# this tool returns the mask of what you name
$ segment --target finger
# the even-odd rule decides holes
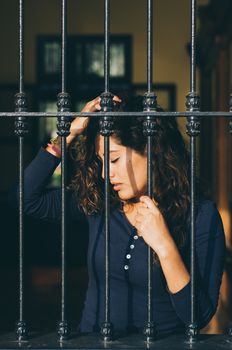
[[[158,203],[151,199],[150,197],[146,196],[141,196],[140,198],[140,202],[146,205],[148,207],[146,208],[153,209],[157,208],[158,204]]]
[[[113,101],[120,102],[122,101],[118,96],[114,95],[113,97]]]
[[[98,102],[95,106],[96,111],[97,110],[101,110],[100,102],[99,104]]]

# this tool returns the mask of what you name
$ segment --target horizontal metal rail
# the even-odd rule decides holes
[[[63,116],[71,118],[80,117],[84,117],[88,116],[91,117],[112,116],[117,117],[121,116],[126,117],[126,116],[131,117],[136,116],[134,117],[142,116],[171,117],[188,117],[192,116],[203,117],[223,117],[232,118],[232,112],[219,112],[221,111],[215,112],[199,112],[188,111],[180,112],[170,112],[143,111],[139,112],[94,112],[90,113],[82,112],[0,112],[0,118],[5,117],[28,117],[32,118],[37,117],[59,117]]]

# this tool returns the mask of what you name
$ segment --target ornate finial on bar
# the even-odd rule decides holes
[[[146,92],[144,95],[143,99],[143,103],[144,111],[156,111],[157,107],[157,97],[154,92]],[[154,136],[156,132],[157,127],[156,129],[157,122],[156,124],[156,119],[157,118],[148,116],[144,121],[143,124],[143,131],[145,136]]]
[[[147,342],[150,342],[154,340],[157,334],[157,333],[154,322],[148,322],[144,328],[143,329],[143,333],[147,340]]]
[[[71,99],[69,94],[65,92],[62,92],[58,94],[57,99],[57,103],[58,111],[61,112],[69,112],[71,109]],[[70,119],[67,117],[66,117],[63,116],[58,118],[57,125],[58,132],[56,133],[61,137],[68,136],[70,132],[69,133],[71,123]]]
[[[19,93],[16,93],[14,97],[15,98],[14,102],[15,106],[15,111],[18,112],[26,112],[28,108],[28,104],[26,94],[23,92]]]
[[[186,331],[186,336],[187,336],[190,343],[191,343],[198,339],[197,338],[199,333],[198,326],[196,323],[191,323],[187,326]]]
[[[199,111],[200,107],[200,99],[199,95],[193,92],[190,92],[186,97],[186,105],[187,111]]]
[[[23,321],[20,321],[16,323],[16,333],[18,337],[18,341],[20,341],[27,340],[28,336],[28,331],[26,325],[27,324]]]
[[[57,332],[59,337],[59,339],[61,342],[68,339],[70,334],[69,335],[69,330],[67,321],[60,321],[58,324],[57,328]]]
[[[186,131],[189,136],[197,137],[200,133],[200,124],[199,117],[193,116],[191,116],[187,118],[188,122],[187,123],[187,129]],[[187,111],[192,111],[194,112],[199,111],[200,107],[200,97],[196,93],[190,92],[186,97],[186,105]]]
[[[143,97],[143,103],[144,111],[155,111],[157,108],[157,97],[154,92],[146,92]]]
[[[101,118],[100,123],[100,131],[101,135],[106,136],[110,136],[113,132],[113,126],[114,122],[113,117],[105,116]],[[101,95],[101,99],[100,103],[101,109],[103,112],[109,112],[113,111],[113,94],[112,94],[109,92],[103,92]]]
[[[113,324],[109,322],[104,322],[101,324],[101,328],[100,332],[103,339],[103,340],[107,342],[107,341],[111,341],[113,337]]]
[[[232,95],[231,93],[229,100],[229,111],[232,112]],[[230,118],[229,123],[229,131],[231,135],[232,133],[232,118]]]
[[[15,135],[22,137],[28,134],[28,123],[26,118],[24,117],[16,117],[15,122],[15,132],[14,130]],[[17,93],[14,98],[15,110],[15,112],[26,112],[28,108],[27,98],[25,93]]]
[[[229,326],[228,330],[228,334],[232,341],[232,322]]]
[[[71,109],[71,99],[69,93],[65,92],[62,92],[57,95],[57,103],[58,111],[61,112],[69,112]]]

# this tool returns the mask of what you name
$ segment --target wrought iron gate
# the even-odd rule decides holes
[[[16,330],[17,338],[22,347],[22,341],[30,339],[28,334],[29,330],[24,318],[24,240],[23,236],[24,228],[23,214],[24,210],[24,177],[23,170],[24,138],[28,131],[28,120],[36,118],[56,117],[57,121],[58,135],[62,138],[61,150],[62,156],[61,160],[62,178],[62,220],[61,224],[62,240],[62,283],[61,316],[58,329],[58,339],[64,347],[93,348],[110,347],[125,348],[130,343],[112,343],[113,333],[110,315],[110,284],[109,267],[110,261],[109,238],[109,216],[110,212],[109,191],[109,138],[112,133],[114,118],[121,116],[127,116],[131,117],[144,115],[144,132],[147,137],[148,153],[148,164],[147,175],[148,195],[152,198],[152,165],[151,154],[152,144],[156,131],[155,117],[187,117],[187,133],[190,139],[191,171],[191,322],[188,327],[187,337],[189,345],[196,341],[199,333],[195,315],[195,189],[196,167],[196,139],[200,132],[201,117],[228,117],[228,132],[232,133],[232,95],[230,99],[230,112],[200,112],[200,99],[196,89],[196,0],[191,0],[191,45],[190,68],[190,83],[189,92],[186,98],[186,112],[163,112],[157,111],[157,103],[156,96],[152,89],[153,65],[153,20],[152,16],[153,10],[153,0],[147,0],[147,91],[144,96],[144,112],[113,112],[113,96],[110,91],[109,66],[110,18],[110,0],[105,0],[105,16],[104,31],[105,35],[104,56],[104,81],[105,89],[101,96],[101,103],[102,111],[97,113],[78,113],[82,117],[100,118],[101,126],[101,133],[104,137],[105,213],[104,222],[105,230],[105,319],[101,328],[101,334],[105,345],[95,345],[90,335],[90,343],[84,342],[77,344],[71,341],[65,345],[63,341],[69,339],[69,331],[66,310],[66,223],[66,138],[69,134],[71,118],[75,117],[77,112],[71,112],[70,96],[67,91],[66,70],[67,61],[66,52],[67,28],[67,0],[62,0],[62,18],[61,22],[62,54],[61,92],[57,95],[57,103],[58,109],[57,113],[29,112],[27,106],[27,97],[24,91],[24,0],[19,0],[19,91],[15,96],[15,112],[5,113],[0,113],[0,117],[15,118],[15,133],[18,137],[19,143],[19,267],[19,319]],[[155,341],[155,328],[152,317],[152,249],[148,247],[147,321],[144,332],[144,338],[149,345],[139,345],[143,347],[152,347],[157,348]],[[232,345],[221,337],[221,347]],[[137,348],[136,341],[131,341],[130,347]],[[58,346],[46,343],[48,347]],[[232,336],[232,329],[230,329],[229,335]],[[180,348],[185,345],[178,343]],[[160,349],[163,344],[159,343]]]

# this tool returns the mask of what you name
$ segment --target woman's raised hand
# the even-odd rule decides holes
[[[72,121],[70,129],[70,134],[67,138],[67,144],[71,143],[75,137],[81,134],[88,124],[89,117],[77,117]],[[94,99],[86,103],[86,104],[81,111],[86,113],[90,112],[90,113],[98,111],[102,110],[101,109],[100,103],[101,99],[100,96],[99,96]],[[112,100],[116,103],[120,103],[122,101],[121,100],[118,96],[114,96]]]
[[[89,117],[81,117],[77,116],[72,122],[70,128],[70,134],[67,136],[66,141],[67,146],[69,146],[76,136],[80,135],[84,130],[88,124]],[[101,99],[100,96],[99,96],[94,99],[86,103],[86,105],[82,108],[81,112],[90,113],[98,111],[102,110],[101,109],[100,103]],[[58,157],[62,156],[60,150],[61,146],[61,140],[59,136],[55,139],[53,139],[46,149],[49,152]],[[117,96],[113,96],[113,99],[114,103],[120,103],[121,99]]]

